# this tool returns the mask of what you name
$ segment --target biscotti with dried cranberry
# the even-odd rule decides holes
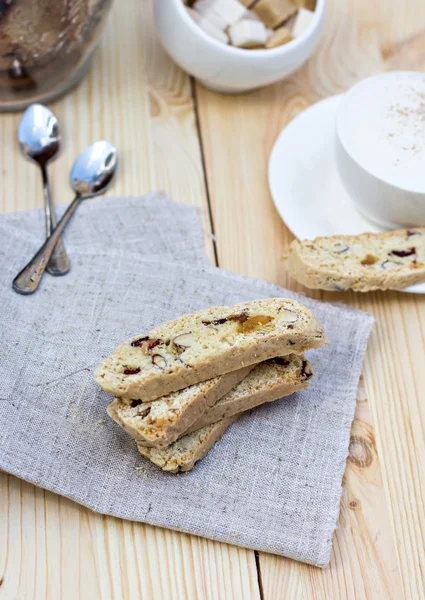
[[[425,281],[425,228],[413,228],[380,233],[368,233],[352,236],[337,235],[329,237],[319,237],[313,240],[294,241],[285,260],[287,269],[290,275],[308,288],[341,291],[350,289],[361,292],[376,290],[399,289]]]
[[[110,417],[121,426],[136,440],[149,447],[166,447],[181,436],[187,429],[243,379],[255,365],[247,367],[214,378],[205,382],[195,384],[177,392],[173,392],[156,400],[144,403],[140,400],[124,401],[117,397],[108,407],[107,411]]]
[[[141,454],[163,470],[172,473],[176,473],[180,471],[186,472],[192,469],[196,462],[202,459],[221,437],[231,424],[238,419],[240,415],[236,415],[215,423],[182,437],[166,448],[157,448],[147,447],[138,443],[137,447]]]
[[[310,310],[297,301],[284,298],[272,298],[237,304],[231,307],[215,307],[184,316],[154,328],[146,334],[135,337],[120,345],[95,371],[95,380],[104,390],[124,399],[138,399],[147,402],[197,383],[272,358],[292,353],[301,353],[312,348],[317,348],[327,343],[323,327],[315,318]]]
[[[285,357],[280,357],[227,374],[173,393],[148,403],[142,403],[139,399],[128,403],[116,398],[107,408],[109,416],[120,425],[135,439],[145,446],[152,447],[165,447],[186,433],[194,431],[214,422],[254,407],[264,402],[268,402],[289,395],[306,387],[312,375],[311,364],[302,356],[292,354]]]
[[[292,354],[285,357],[278,357],[259,364],[236,386],[208,410],[195,422],[188,429],[185,433],[190,433],[218,421],[254,408],[264,403],[271,402],[281,398],[289,396],[308,387],[309,381],[313,375],[311,364],[301,355]]]
[[[247,410],[265,402],[269,402],[293,393],[307,387],[308,381],[312,376],[311,364],[302,356],[290,355],[285,358],[272,359],[256,366],[235,388],[213,407],[179,439],[166,448],[147,447],[142,443],[138,443],[138,449],[141,454],[165,471],[175,473],[179,471],[189,471],[195,463],[204,457],[217,440],[221,438],[226,429]],[[216,419],[221,415],[222,419]]]

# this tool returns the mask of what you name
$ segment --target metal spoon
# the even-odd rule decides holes
[[[57,157],[60,149],[61,136],[57,119],[49,109],[40,104],[33,104],[27,108],[20,121],[18,132],[18,139],[21,150],[26,157],[38,164],[41,170],[43,186],[46,229],[46,239],[50,236],[56,225],[56,217],[52,201],[47,171],[47,164]],[[59,239],[47,266],[47,271],[53,275],[64,275],[70,270],[70,264],[61,239]]]
[[[69,206],[50,236],[28,264],[17,276],[13,282],[13,289],[19,293],[27,295],[36,291],[40,282],[54,248],[63,231],[82,200],[102,194],[109,187],[115,174],[118,162],[118,154],[114,145],[107,141],[97,141],[80,154],[76,160],[71,171],[70,182],[77,195]]]

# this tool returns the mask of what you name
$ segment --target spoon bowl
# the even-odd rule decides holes
[[[118,162],[118,154],[114,145],[106,140],[101,140],[96,142],[83,151],[76,160],[71,170],[70,181],[72,187],[78,196],[85,198],[90,198],[101,194],[108,189],[114,176]]]
[[[45,213],[46,239],[50,236],[52,231],[56,226],[56,217],[52,200],[47,169],[47,164],[59,154],[61,141],[61,135],[58,122],[54,114],[47,108],[40,104],[33,104],[27,108],[21,119],[18,130],[18,139],[21,151],[26,158],[34,162],[39,166],[42,177]],[[70,268],[69,260],[61,239],[59,239],[47,266],[49,273],[56,276],[66,274]]]
[[[18,130],[18,140],[22,152],[28,159],[32,160],[41,166],[45,165],[59,153],[61,141],[61,135],[57,119],[53,113],[46,107],[40,104],[33,104],[26,109],[21,119]]]
[[[16,292],[26,295],[34,293],[37,289],[56,244],[72,216],[81,202],[86,199],[99,195],[106,191],[110,185],[115,174],[118,164],[118,153],[114,145],[107,141],[101,140],[93,144],[80,154],[76,160],[72,169],[70,179],[71,185],[76,193],[74,200],[70,204],[56,227],[43,245],[26,266],[13,281],[13,288]]]

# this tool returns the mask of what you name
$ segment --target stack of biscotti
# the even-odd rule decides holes
[[[164,470],[173,472],[190,470],[196,461],[203,457],[225,431],[244,411],[289,395],[306,387],[312,375],[311,366],[302,353],[312,348],[318,348],[327,342],[323,328],[308,309],[298,302],[283,298],[274,298],[238,304],[231,307],[215,307],[184,316],[154,328],[145,335],[134,337],[118,347],[96,370],[95,379],[104,390],[114,394],[115,398],[108,408],[108,414],[134,438],[141,453]]]

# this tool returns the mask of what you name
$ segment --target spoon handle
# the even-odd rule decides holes
[[[83,198],[81,195],[77,195],[69,206],[57,225],[45,242],[31,260],[17,276],[13,281],[13,288],[16,292],[26,295],[34,293],[38,287],[47,265],[56,245],[66,226]]]
[[[59,239],[47,264],[47,271],[54,276],[63,275],[69,272],[70,266],[69,260],[62,241],[63,240]],[[56,226],[56,217],[51,197],[50,188],[46,166],[41,167],[43,186],[44,200],[46,223],[46,239],[49,237]]]

